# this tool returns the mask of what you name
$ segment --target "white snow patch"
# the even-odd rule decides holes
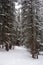
[[[15,46],[15,47],[14,51],[13,49],[8,51],[8,52],[3,49],[2,51],[0,48],[0,65],[43,65],[43,56],[41,55],[40,54],[38,59],[34,59],[32,58],[30,53],[28,52],[26,48],[21,46],[22,47]]]

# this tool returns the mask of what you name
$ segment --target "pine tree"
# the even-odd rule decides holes
[[[26,44],[29,48],[30,46],[30,48],[32,52],[32,56],[34,57],[34,55],[37,51],[38,54],[38,48],[39,42],[37,41],[39,32],[38,30],[39,30],[37,26],[38,25],[39,27],[39,22],[38,24],[39,20],[38,18],[40,17],[38,17],[39,7],[40,4],[38,0],[38,4],[37,1],[33,0],[28,0],[30,1],[24,1],[22,4],[22,31],[23,35],[22,39],[23,37],[23,42],[22,43]],[[27,40],[26,41],[26,39],[27,39]],[[36,46],[37,46],[37,47],[36,48]]]
[[[0,0],[0,44],[2,44],[2,28],[3,22],[4,12],[2,4],[2,0]]]
[[[23,1],[22,4],[22,10],[21,8],[22,12],[22,15],[21,13],[22,19],[22,44],[27,45],[25,46],[29,47],[29,44],[28,43],[30,38],[30,34],[29,34],[31,30],[30,29],[30,12],[29,14],[30,8],[29,9],[30,5],[30,3],[29,5],[30,1]]]
[[[12,36],[14,32],[14,27],[13,23],[14,19],[14,14],[13,13],[14,11],[13,8],[14,10],[13,6],[13,2],[8,0],[3,0],[1,1],[2,7],[2,14],[1,14],[3,18],[2,21],[3,19],[2,30],[2,40],[3,44],[9,44],[7,45],[12,44]]]

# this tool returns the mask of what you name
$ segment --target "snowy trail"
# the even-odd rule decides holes
[[[28,52],[27,52],[26,48],[22,47],[18,47],[16,45],[14,51],[13,49],[8,51],[8,52],[4,50],[1,50],[0,53],[0,65],[43,65],[43,56],[41,55],[39,55],[39,59],[34,59],[32,58],[30,53]]]

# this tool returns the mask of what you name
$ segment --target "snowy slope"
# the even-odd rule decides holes
[[[22,47],[18,47],[16,45],[14,51],[13,49],[8,51],[8,52],[4,50],[1,50],[0,48],[0,65],[43,65],[43,56],[41,55],[39,55],[39,59],[34,59],[32,58],[30,53],[28,52],[27,52],[26,48]]]

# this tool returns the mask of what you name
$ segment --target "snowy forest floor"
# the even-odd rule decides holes
[[[0,49],[0,65],[43,65],[43,55],[39,55],[38,57],[40,58],[36,59],[33,59],[30,53],[30,52],[27,51],[27,49],[21,46],[22,47],[15,46],[14,51],[13,49],[8,51],[8,53],[6,50],[2,49]]]

